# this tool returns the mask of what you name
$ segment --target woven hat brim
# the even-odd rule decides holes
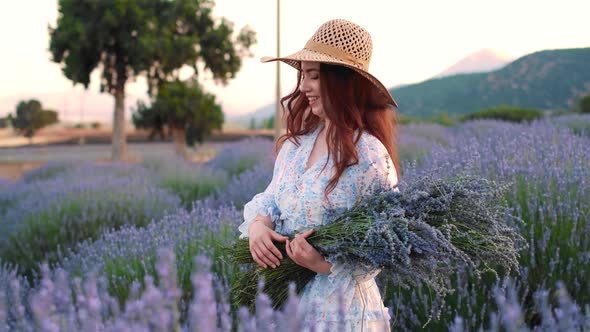
[[[344,66],[354,70],[366,78],[379,89],[378,90],[387,98],[388,104],[398,107],[398,105],[389,91],[378,79],[366,71],[337,58],[321,53],[313,51],[307,49],[303,49],[291,55],[283,57],[262,57],[261,62],[281,61],[293,67],[298,70],[301,70],[300,65],[300,61],[311,61]]]

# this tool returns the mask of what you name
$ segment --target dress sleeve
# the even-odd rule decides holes
[[[272,222],[275,223],[281,214],[276,204],[275,197],[277,190],[278,174],[283,168],[284,159],[290,144],[293,144],[288,141],[285,141],[275,161],[272,180],[266,189],[262,192],[254,196],[251,201],[244,205],[244,222],[239,226],[240,238],[248,238],[248,228],[258,214],[268,216],[270,216]]]
[[[359,183],[359,194],[362,196],[370,195],[374,190],[385,187],[388,188],[393,188],[398,184],[398,180],[396,168],[385,146],[376,138],[370,135],[366,140],[366,147],[363,152],[367,155],[362,158],[365,159],[361,166],[364,170],[360,175],[357,183]]]
[[[355,170],[358,192],[361,197],[369,195],[374,191],[385,186],[394,190],[398,190],[396,186],[398,182],[396,169],[384,145],[378,139],[373,136],[368,135],[358,148],[360,162]],[[360,263],[343,263],[328,257],[326,258],[332,265],[331,272],[328,278],[334,281],[333,284],[338,284],[337,280],[351,275],[358,282],[363,282],[373,278],[382,270],[378,269],[372,269]]]

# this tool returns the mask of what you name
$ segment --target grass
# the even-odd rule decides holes
[[[204,254],[211,258],[212,262],[211,270],[223,284],[229,285],[238,272],[238,266],[232,264],[223,248],[236,237],[235,228],[228,226],[222,226],[219,230],[205,232],[203,237],[187,243],[177,243],[174,249],[177,267],[177,282],[182,292],[182,302],[189,303],[194,293],[190,274],[194,274],[196,268],[194,258],[199,255]],[[116,298],[122,308],[134,292],[142,292],[145,286],[144,279],[147,274],[154,279],[155,285],[159,284],[156,268],[156,251],[152,250],[142,257],[129,257],[113,259],[109,257],[104,257],[104,268],[102,272],[108,278],[108,293]]]
[[[224,188],[228,181],[226,177],[208,173],[206,176],[199,176],[195,178],[195,176],[188,177],[184,176],[170,176],[162,179],[158,185],[163,188],[180,197],[184,207],[188,209],[191,207],[193,202],[199,199],[204,198],[216,192],[217,188]]]
[[[60,203],[58,207],[25,216],[21,226],[15,233],[10,235],[6,244],[0,246],[0,256],[9,262],[17,264],[21,273],[31,278],[39,272],[39,263],[44,262],[51,264],[59,262],[63,253],[69,249],[73,249],[81,241],[97,239],[106,229],[117,229],[131,222],[136,226],[143,227],[151,221],[152,216],[145,215],[143,204],[131,201],[135,197],[128,197],[123,194],[111,193],[101,195],[100,193],[85,193],[84,196],[77,195],[67,198]],[[143,203],[158,206],[158,201],[149,201]],[[92,204],[90,200],[100,200],[100,204],[96,205]]]

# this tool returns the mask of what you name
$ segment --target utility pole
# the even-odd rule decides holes
[[[282,133],[282,107],[280,101],[281,97],[280,80],[280,61],[276,61],[276,106],[274,126],[275,128],[274,137],[276,141],[281,135]],[[277,57],[280,57],[280,0],[277,0],[277,27],[276,51]]]

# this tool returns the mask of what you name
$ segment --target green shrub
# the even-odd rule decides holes
[[[5,118],[0,118],[0,129],[7,128],[11,123],[11,121],[9,117],[3,117]]]
[[[184,207],[190,209],[194,201],[208,196],[212,194],[218,189],[225,187],[230,179],[227,172],[223,170],[204,167],[183,159],[146,159],[142,162],[141,166],[151,174],[150,176],[156,184],[157,187],[165,190],[179,197]]]
[[[444,112],[438,114],[427,117],[419,117],[411,116],[399,113],[398,112],[397,122],[399,125],[403,125],[425,123],[433,123],[441,125],[447,127],[455,126],[459,120],[455,116]]]
[[[406,125],[408,124],[421,122],[424,121],[418,118],[407,115],[400,113],[398,113],[397,121],[399,125]]]
[[[462,122],[467,121],[481,119],[490,119],[514,122],[529,122],[536,119],[542,118],[544,114],[542,110],[529,109],[505,105],[482,110],[474,113],[468,114],[462,117]]]
[[[217,172],[211,171],[204,174],[195,173],[193,176],[182,176],[182,175],[163,178],[159,184],[159,187],[166,189],[180,198],[186,208],[190,208],[193,202],[197,200],[208,196],[214,193],[217,189],[225,186],[228,181],[227,175],[222,172]]]
[[[585,96],[580,99],[579,104],[580,112],[585,113],[590,113],[590,94]]]

